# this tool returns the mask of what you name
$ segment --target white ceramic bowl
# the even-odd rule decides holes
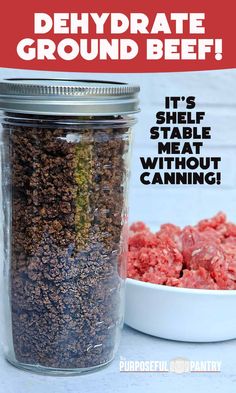
[[[125,323],[131,327],[145,333],[162,338],[181,341],[198,342],[211,342],[227,340],[236,338],[236,290],[209,290],[180,288],[147,283],[131,279],[127,279],[126,284],[126,300]]]

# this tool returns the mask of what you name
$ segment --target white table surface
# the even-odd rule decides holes
[[[10,365],[4,360],[3,356],[0,357],[0,393],[112,393],[128,392],[131,393],[167,393],[171,392],[192,393],[236,393],[236,340],[218,343],[198,344],[174,342],[160,339],[145,335],[127,327],[124,328],[120,348],[118,354],[112,364],[108,367],[95,373],[81,376],[63,377],[57,377],[45,376],[33,374],[19,370]],[[120,357],[130,360],[165,360],[169,361],[174,358],[182,357],[192,360],[218,360],[222,361],[222,369],[220,373],[204,374],[199,374],[187,373],[183,374],[167,373],[120,373],[119,366]]]

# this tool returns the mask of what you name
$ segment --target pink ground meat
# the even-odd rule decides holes
[[[140,222],[133,224],[130,228],[129,248],[128,259],[128,277],[143,281],[159,284],[169,285],[178,287],[214,289],[236,289],[236,225],[228,222],[224,213],[219,213],[211,219],[202,220],[195,226],[188,226],[182,229],[174,224],[164,224],[157,233],[152,233],[144,223]]]
[[[184,269],[182,273],[182,277],[178,279],[172,278],[167,280],[167,285],[186,288],[207,289],[218,289],[217,285],[207,270],[201,267],[200,268],[196,270],[192,270]]]

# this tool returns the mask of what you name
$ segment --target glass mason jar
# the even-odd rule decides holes
[[[138,87],[113,82],[49,80],[5,80],[0,83],[0,107],[2,111],[1,152],[2,174],[2,191],[4,226],[4,262],[6,339],[4,344],[6,357],[9,362],[21,368],[44,373],[66,374],[86,372],[108,364],[113,358],[118,346],[120,333],[123,324],[124,280],[126,273],[127,241],[127,189],[129,158],[130,130],[135,121],[130,115],[138,111]]]

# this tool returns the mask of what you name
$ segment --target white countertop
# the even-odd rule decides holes
[[[122,337],[120,348],[118,354],[112,364],[108,367],[95,373],[81,376],[63,377],[52,377],[33,374],[19,370],[10,365],[4,360],[3,356],[0,357],[0,393],[106,393],[111,392],[118,393],[127,391],[130,393],[167,393],[171,392],[192,393],[218,393],[236,393],[236,340],[218,343],[201,344],[183,343],[164,340],[145,335],[129,328],[125,327]],[[222,362],[221,373],[185,373],[181,374],[171,373],[120,373],[119,366],[120,357],[130,360],[165,360],[169,361],[174,358],[182,357],[191,360],[218,360]]]

